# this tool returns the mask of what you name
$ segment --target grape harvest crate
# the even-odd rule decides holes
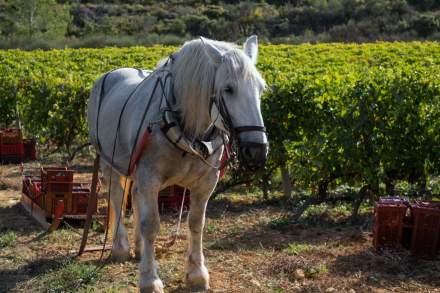
[[[410,204],[408,200],[398,197],[390,197],[386,198],[381,198],[375,205],[374,216],[373,239],[373,244],[377,251],[385,248],[398,249],[403,248],[410,249],[412,256],[428,259],[434,259],[438,253],[440,248],[440,202],[430,201],[423,201],[417,200]]]
[[[34,161],[37,159],[36,148],[36,140],[34,139],[23,139],[24,155],[24,160],[27,161]]]
[[[23,137],[21,129],[4,129],[0,131],[0,163],[9,163],[18,164],[24,161],[31,161],[36,160],[36,143],[35,139],[23,139]]]
[[[49,167],[40,169],[40,176],[36,175],[23,175],[23,183],[21,204],[38,223],[45,229],[51,231],[56,230],[63,219],[71,219],[82,220],[86,218],[88,199],[91,193],[91,184],[87,183],[73,182],[73,171],[66,168]],[[93,218],[105,218],[107,215],[98,213],[97,204],[95,202]]]
[[[378,250],[385,248],[402,248],[404,220],[408,207],[408,203],[406,200],[399,198],[382,198],[375,204],[374,211],[373,242],[374,247]]]
[[[439,248],[440,240],[440,202],[427,202],[419,201],[411,205],[414,224],[413,224],[411,248],[411,253],[415,256],[426,258],[434,258]]]
[[[22,143],[10,144],[6,144],[2,143],[1,145],[0,143],[0,148],[1,162],[4,163],[19,163],[23,162],[24,158],[24,148]]]
[[[18,144],[22,143],[23,138],[21,129],[16,128],[18,129],[10,128],[12,129],[6,129],[0,130],[0,144]]]

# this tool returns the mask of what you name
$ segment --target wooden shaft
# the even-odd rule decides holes
[[[94,210],[94,206],[96,206],[97,202],[97,192],[98,176],[100,156],[97,153],[95,160],[94,159],[93,174],[92,180],[91,191],[90,196],[88,200],[88,205],[87,210],[86,221],[85,221],[83,234],[80,247],[78,252],[78,256],[80,256],[84,251],[87,242],[88,234],[91,225],[92,217]]]

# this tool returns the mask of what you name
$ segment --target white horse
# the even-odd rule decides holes
[[[207,202],[219,179],[219,163],[224,149],[225,139],[237,147],[239,163],[252,171],[264,166],[268,150],[268,143],[260,108],[260,97],[266,85],[255,67],[258,51],[257,37],[253,36],[247,39],[242,50],[232,44],[200,38],[186,43],[175,53],[161,62],[153,73],[125,67],[106,74],[94,83],[88,107],[89,137],[101,157],[101,169],[110,192],[112,214],[117,215],[112,228],[113,235],[112,258],[125,261],[130,256],[127,232],[121,220],[123,195],[123,189],[120,184],[121,177],[134,181],[133,203],[136,222],[135,229],[135,253],[140,258],[140,280],[139,285],[141,292],[163,292],[163,284],[158,275],[154,252],[154,242],[159,230],[158,192],[168,186],[177,184],[188,188],[191,192],[191,199],[188,224],[190,232],[186,271],[186,282],[191,291],[209,290],[209,275],[204,263],[202,238]],[[133,163],[133,154],[145,132],[149,142],[142,146],[142,154],[134,170],[130,167]]]

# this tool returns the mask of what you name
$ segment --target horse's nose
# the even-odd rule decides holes
[[[240,153],[241,157],[240,162],[245,168],[251,171],[256,171],[264,166],[267,158],[268,148],[268,144],[256,143],[244,143],[240,148]]]

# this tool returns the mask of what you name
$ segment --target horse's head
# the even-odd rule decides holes
[[[211,120],[217,127],[226,131],[238,147],[238,157],[241,165],[250,170],[254,171],[264,166],[267,157],[268,149],[268,142],[260,107],[260,99],[265,87],[265,83],[255,67],[258,53],[258,42],[256,36],[252,36],[245,41],[243,50],[232,47],[225,49],[225,45],[219,48],[214,41],[202,39],[204,50],[217,67],[213,89],[214,95],[211,102]]]

